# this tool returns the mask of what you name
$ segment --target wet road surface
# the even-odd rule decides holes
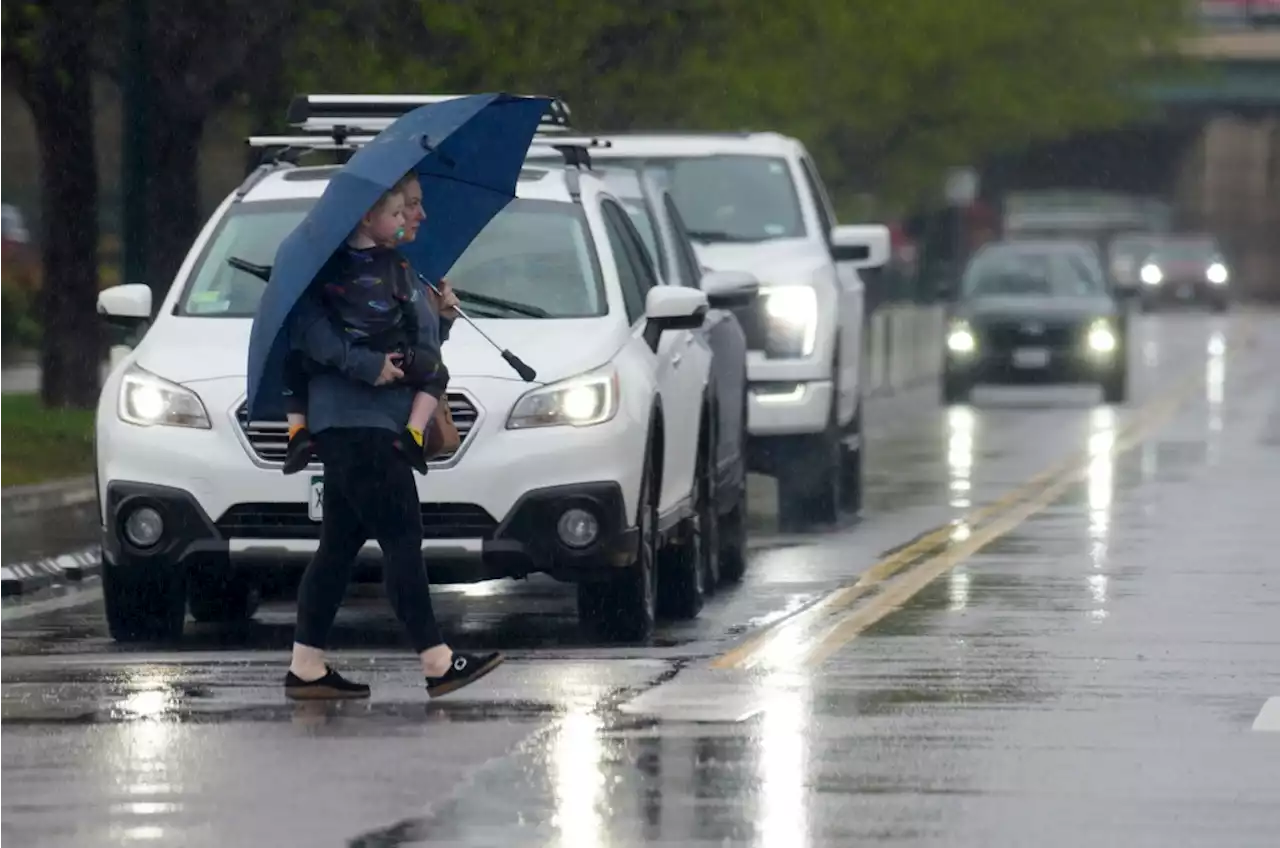
[[[970,408],[940,409],[930,389],[873,404],[868,414],[868,509],[862,522],[798,538],[758,532],[746,581],[714,598],[697,621],[661,627],[652,645],[596,646],[577,632],[568,588],[545,580],[441,590],[442,621],[458,645],[506,649],[513,661],[473,687],[428,705],[385,603],[366,590],[350,601],[336,633],[338,664],[375,686],[370,703],[292,707],[278,690],[293,623],[289,603],[272,603],[242,630],[195,628],[181,647],[121,648],[109,642],[92,594],[5,607],[3,627],[3,837],[12,845],[786,845],[1274,845],[1280,829],[1280,735],[1258,717],[1268,697],[1280,695],[1280,525],[1274,505],[1280,492],[1280,315],[1134,316],[1132,401],[1122,408],[1101,407],[1095,389],[979,390]]]

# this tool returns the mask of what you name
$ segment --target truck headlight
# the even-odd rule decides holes
[[[1098,320],[1091,325],[1087,335],[1087,344],[1091,351],[1100,354],[1110,354],[1117,348],[1117,339],[1108,322],[1104,320]]]
[[[584,427],[605,423],[614,417],[618,409],[619,391],[617,371],[611,365],[607,368],[574,377],[530,391],[518,400],[508,418],[506,429],[522,429],[551,426],[566,426]]]
[[[976,349],[976,339],[969,324],[962,320],[956,320],[951,324],[946,341],[948,350],[957,354],[970,354]]]
[[[196,393],[184,387],[159,377],[135,365],[124,376],[121,384],[118,406],[118,415],[122,421],[139,426],[163,426],[210,429],[211,425],[206,409]]]
[[[1155,264],[1149,263],[1143,266],[1140,272],[1140,278],[1144,284],[1152,286],[1159,285],[1163,280],[1163,274],[1161,269]]]
[[[766,354],[772,357],[803,357],[812,355],[816,341],[818,318],[817,294],[813,288],[806,286],[761,287],[759,296],[766,326]]]
[[[1228,270],[1224,264],[1219,262],[1211,264],[1206,271],[1206,279],[1211,283],[1221,285],[1227,282],[1229,277]]]

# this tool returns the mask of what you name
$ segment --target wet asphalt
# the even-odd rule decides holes
[[[479,684],[429,704],[387,606],[374,588],[356,588],[335,629],[336,664],[375,686],[368,703],[291,706],[279,690],[292,629],[289,599],[271,601],[247,627],[191,627],[182,646],[119,647],[109,641],[93,587],[4,605],[2,635],[3,840],[13,846],[625,845],[1272,846],[1280,843],[1280,733],[1258,716],[1280,685],[1280,314],[1232,313],[1133,316],[1131,402],[1112,410],[1089,388],[979,389],[970,408],[942,409],[931,386],[868,404],[868,496],[863,520],[803,536],[779,536],[770,528],[768,487],[753,491],[756,525],[746,581],[715,596],[697,621],[661,626],[651,645],[594,645],[576,628],[572,590],[545,579],[439,589],[440,619],[456,646],[504,649],[512,660]],[[1022,499],[975,517],[974,512],[1013,493]],[[55,524],[32,543],[57,543]],[[1036,477],[1057,464],[1062,477]]]

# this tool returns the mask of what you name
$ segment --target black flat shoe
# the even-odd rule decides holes
[[[368,698],[371,691],[368,685],[348,680],[326,665],[326,675],[314,681],[304,681],[290,671],[286,676],[284,685],[286,697],[297,700],[322,700]]]
[[[313,456],[313,441],[310,431],[304,427],[294,433],[288,442],[282,470],[284,474],[289,475],[301,472],[309,465]]]
[[[467,654],[455,652],[449,670],[441,677],[426,677],[427,690],[430,697],[434,698],[455,691],[480,679],[504,662],[505,658],[499,651],[483,655]]]

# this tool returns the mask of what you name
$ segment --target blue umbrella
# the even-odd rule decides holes
[[[428,214],[414,242],[400,248],[413,267],[428,280],[441,279],[494,216],[510,202],[532,138],[551,101],[547,98],[490,93],[465,97],[419,107],[403,115],[352,156],[330,182],[307,216],[279,247],[252,328],[248,356],[248,406],[250,417],[265,418],[279,411],[288,341],[285,331],[289,316],[327,260],[352,232],[365,212],[409,171],[417,172],[423,191],[423,204]]]

